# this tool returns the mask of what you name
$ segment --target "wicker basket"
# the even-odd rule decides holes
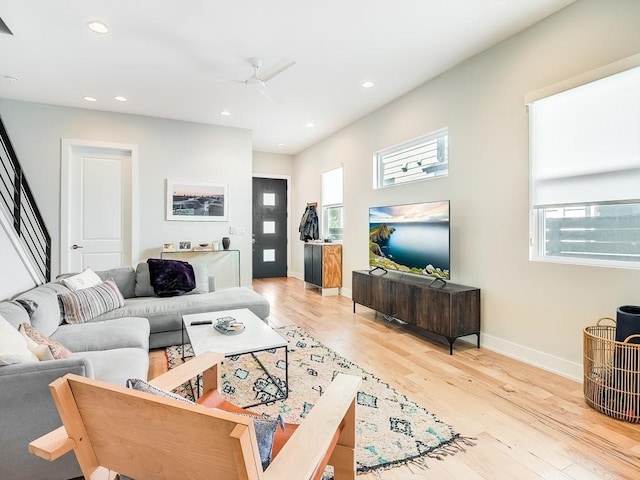
[[[616,323],[613,319],[605,317],[598,320],[597,325],[584,328],[584,345],[583,350],[584,360],[584,393],[587,403],[597,410],[613,418],[634,423],[640,423],[640,344],[629,343],[631,339],[640,338],[640,335],[632,335],[626,338],[624,342],[615,341]],[[613,325],[600,325],[605,320],[613,323]]]

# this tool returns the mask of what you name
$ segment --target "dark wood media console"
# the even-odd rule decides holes
[[[480,289],[449,283],[443,284],[439,281],[431,285],[432,279],[390,271],[386,273],[379,271],[371,273],[367,271],[353,271],[352,280],[352,296],[354,314],[357,303],[403,321],[420,332],[421,330],[443,336],[448,340],[451,354],[453,353],[453,344],[457,338],[473,334],[477,335],[477,347],[480,348]]]

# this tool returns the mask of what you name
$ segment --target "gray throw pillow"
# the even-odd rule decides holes
[[[256,434],[259,452],[263,469],[266,469],[271,462],[272,458],[272,452],[276,429],[279,422],[270,420],[254,419],[253,421]]]
[[[127,380],[126,385],[127,387],[135,390],[153,394],[165,398],[170,398],[182,401],[190,404],[194,404],[194,402],[173,392],[162,389],[151,384],[141,379],[132,378]]]

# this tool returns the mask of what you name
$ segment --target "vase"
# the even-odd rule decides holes
[[[615,340],[618,342],[624,342],[628,336],[640,334],[640,306],[628,305],[618,307],[616,321],[616,331]],[[640,338],[636,337],[630,340],[630,343],[640,344]]]
[[[228,250],[230,245],[230,238],[228,237],[223,237],[222,240],[222,245],[224,250]]]

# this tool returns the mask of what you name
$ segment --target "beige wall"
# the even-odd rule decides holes
[[[159,255],[162,243],[189,240],[193,242],[210,242],[229,235],[229,226],[245,228],[246,235],[231,235],[232,247],[241,251],[241,276],[244,285],[251,285],[251,209],[252,137],[249,130],[146,117],[36,104],[0,99],[0,113],[52,238],[52,271],[54,276],[59,273],[60,203],[60,155],[62,138],[120,143],[137,145],[139,157],[138,189],[139,207],[139,251],[133,253],[136,261]],[[229,190],[229,222],[178,222],[165,220],[165,183],[167,179],[205,181],[228,184]]]
[[[292,155],[273,153],[261,152],[253,151],[253,164],[252,171],[255,176],[259,176],[260,174],[269,175],[292,176],[294,167],[294,158]]]
[[[320,174],[343,163],[345,197],[344,284],[347,295],[351,287],[351,270],[367,268],[368,210],[369,206],[447,199],[451,200],[452,250],[452,281],[482,288],[482,341],[485,346],[575,378],[581,375],[582,329],[604,315],[615,316],[616,306],[640,303],[640,271],[632,270],[539,263],[528,261],[528,120],[523,98],[526,93],[640,52],[640,2],[633,0],[581,0],[497,46],[465,62],[296,156],[294,207],[320,198]],[[446,178],[378,190],[372,190],[372,152],[446,126],[449,127],[450,169]],[[293,244],[291,271],[300,276],[303,268],[302,242]]]

